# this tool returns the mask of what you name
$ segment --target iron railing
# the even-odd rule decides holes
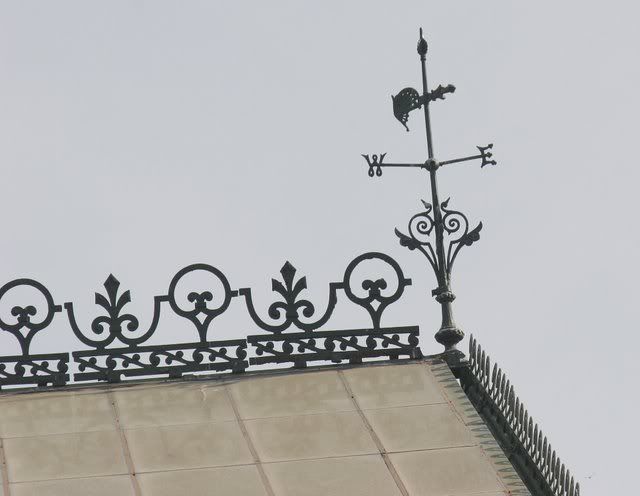
[[[124,378],[161,375],[175,378],[191,372],[242,372],[250,366],[276,363],[304,367],[309,363],[322,361],[359,363],[368,358],[420,357],[417,326],[382,327],[382,317],[387,307],[398,300],[411,283],[395,260],[383,253],[369,252],[355,258],[347,267],[341,281],[329,283],[328,303],[324,311],[318,313],[314,304],[303,296],[307,286],[306,277],[298,276],[296,268],[288,261],[282,266],[279,279],[272,279],[271,285],[278,298],[266,309],[267,317],[261,317],[249,288],[233,289],[227,277],[215,267],[205,264],[188,265],[171,279],[167,293],[154,297],[152,321],[148,329],[140,329],[139,318],[125,310],[131,299],[130,291],[121,289],[121,284],[112,274],[104,281],[104,291],[95,293],[95,302],[102,312],[87,327],[78,322],[73,302],[57,305],[49,289],[33,279],[17,279],[0,287],[0,329],[14,335],[20,352],[0,357],[0,387],[22,385],[59,386],[71,381],[99,381],[118,382]],[[266,332],[239,339],[211,340],[211,323],[239,300],[243,302],[254,326]],[[63,308],[69,328],[81,346],[71,352],[31,353],[32,340],[41,332],[50,327]],[[168,344],[149,344],[167,307],[177,315],[190,322],[196,330],[194,340]],[[326,326],[339,300],[339,294],[366,311],[370,321],[355,329],[328,330]],[[11,292],[25,286],[37,291],[45,298],[41,309],[33,302],[12,306],[2,313],[3,299]],[[217,290],[185,291],[186,298],[179,298],[177,287],[186,285],[184,277],[193,273],[203,273],[217,280]],[[387,272],[378,272],[384,265]]]

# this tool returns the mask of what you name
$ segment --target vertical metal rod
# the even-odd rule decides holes
[[[444,227],[438,192],[436,167],[431,167],[430,172],[430,183],[436,235],[436,253],[438,264],[438,293],[435,299],[441,304],[442,314],[442,322],[440,330],[436,334],[436,340],[445,346],[445,352],[455,350],[456,343],[462,339],[462,331],[457,328],[453,319],[451,303],[455,297],[451,291],[449,278],[447,270],[444,246]],[[428,88],[426,69],[426,55],[428,48],[427,42],[423,37],[422,28],[420,28],[420,37],[417,49],[421,61],[423,94],[423,105],[428,154],[430,160],[434,159],[428,97],[429,93]]]
[[[443,232],[442,217],[438,193],[436,170],[431,168],[430,173],[431,194],[433,206],[436,232],[436,251],[439,269],[438,278],[438,283],[442,289],[446,283],[446,273],[444,253]],[[428,97],[428,87],[426,71],[426,62],[427,44],[423,37],[422,28],[420,28],[420,38],[418,46],[418,52],[420,56],[422,73],[423,99],[424,103],[423,105],[427,143],[428,157],[430,160],[434,158],[430,120],[429,104]]]

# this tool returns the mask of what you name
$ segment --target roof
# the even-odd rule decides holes
[[[94,298],[100,312],[87,327],[76,319],[72,301],[61,306],[41,282],[19,278],[0,287],[0,299],[12,291],[26,288],[40,293],[46,305],[38,307],[28,300],[12,307],[9,322],[0,317],[0,329],[12,337],[20,353],[0,357],[0,458],[4,496],[38,494],[100,494],[173,495],[181,490],[191,494],[227,485],[231,494],[306,495],[460,495],[533,494],[537,496],[579,496],[578,486],[514,392],[508,380],[472,339],[468,361],[457,349],[424,358],[420,350],[418,325],[388,325],[385,310],[399,299],[411,282],[391,256],[369,251],[349,262],[340,281],[330,283],[326,309],[321,310],[303,296],[307,282],[288,261],[270,283],[277,300],[261,311],[254,304],[251,288],[233,289],[225,275],[213,266],[198,263],[185,267],[173,277],[165,294],[155,296],[151,326],[140,329],[138,317],[127,312],[132,297],[111,274]],[[210,326],[232,305],[245,308],[258,334],[211,340]],[[169,343],[156,331],[169,310],[191,329],[191,338]],[[64,346],[63,333],[41,352],[31,346],[48,329],[59,313],[66,317],[68,335],[78,342]],[[364,319],[354,326],[327,327],[338,301],[352,304]],[[220,283],[184,292],[181,298],[177,289],[183,278],[193,273],[211,276]],[[173,322],[171,336],[183,335]]]
[[[276,371],[215,378],[67,388],[47,392],[5,393],[0,397],[2,449],[6,463],[2,478],[11,495],[135,495],[173,496],[181,493],[195,496],[208,494],[255,496],[312,496],[469,495],[530,494],[461,388],[448,366],[438,358],[394,363],[326,367],[307,371]]]

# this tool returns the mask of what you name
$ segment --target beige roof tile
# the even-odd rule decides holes
[[[69,392],[62,394],[36,393],[32,394],[11,396],[0,398],[0,436],[4,438],[79,432],[85,432],[115,429],[115,422],[113,410],[108,394],[104,391],[92,393],[85,393]]]
[[[315,372],[277,375],[269,377],[256,377],[249,380],[239,380],[230,387],[241,417],[246,419],[285,416],[316,413],[351,411],[356,409],[336,371]]]
[[[402,496],[380,455],[363,456],[300,461],[269,464],[264,465],[264,469],[271,483],[276,496]]]
[[[117,431],[100,431],[96,432],[41,436],[22,438],[13,438],[4,440],[4,445],[10,482],[15,482],[125,474],[127,469],[124,459],[120,436]]]
[[[176,471],[138,474],[138,478],[143,496],[174,496],[178,495],[189,496],[243,496],[268,496],[267,492],[255,465],[240,466],[192,470],[180,470]]]
[[[476,444],[473,436],[449,404],[436,404],[432,405],[425,405],[372,410],[365,411],[366,417],[387,451],[392,452],[466,446],[470,446]]]
[[[442,403],[446,401],[438,382],[429,369],[424,364],[409,364],[411,365],[377,366],[362,367],[345,370],[344,375],[359,405],[363,409]]]
[[[124,427],[157,426],[235,420],[235,415],[224,386],[207,386],[200,384],[186,384],[172,384],[146,385],[120,389],[114,392],[121,423]]]
[[[363,454],[379,453],[359,414],[355,412],[343,412],[341,413],[321,414],[263,419],[249,420],[245,424],[258,453],[261,461],[266,462]]]
[[[137,472],[189,469],[253,463],[253,458],[237,422],[230,421],[226,422],[169,426],[129,429],[125,431],[134,466]]]
[[[130,477],[126,475],[121,476],[55,480],[12,484],[10,489],[12,496],[134,496],[133,488]]]
[[[389,454],[390,458],[411,496],[448,496],[454,494],[458,496],[469,496],[481,493],[504,491],[504,486],[499,482],[497,474],[480,448],[476,447],[457,448],[397,453]]]

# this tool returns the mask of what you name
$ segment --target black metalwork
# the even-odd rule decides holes
[[[405,278],[398,264],[388,255],[372,252],[358,256],[347,266],[342,282],[330,282],[327,308],[320,317],[312,321],[301,321],[300,314],[307,319],[312,318],[315,312],[314,304],[300,297],[300,293],[306,289],[306,278],[302,277],[295,281],[296,269],[287,261],[281,270],[284,285],[276,279],[272,279],[272,289],[285,300],[270,304],[268,312],[270,318],[280,322],[268,323],[258,316],[254,306],[250,289],[242,289],[238,292],[245,297],[249,312],[257,326],[273,335],[249,335],[247,341],[255,347],[257,357],[250,358],[250,364],[293,363],[295,367],[305,367],[311,362],[328,360],[337,363],[347,360],[351,363],[361,363],[363,358],[388,357],[395,359],[404,356],[415,358],[419,356],[417,326],[381,327],[381,321],[384,310],[402,295],[406,286],[411,285],[411,280]],[[355,329],[318,331],[328,320],[335,308],[338,298],[338,290],[342,290],[350,301],[366,310],[371,320],[371,327]],[[394,289],[390,289],[389,282],[381,277],[368,277],[360,282],[364,295],[357,295],[352,282],[354,270],[362,263],[371,260],[376,260],[392,267],[396,279]],[[292,325],[302,332],[285,333]]]
[[[453,93],[456,88],[452,85],[440,86],[429,92],[426,71],[426,54],[429,48],[420,28],[420,36],[417,49],[421,61],[422,81],[422,94],[412,88],[405,88],[392,98],[394,115],[408,131],[407,123],[409,115],[413,110],[423,108],[424,115],[428,157],[424,163],[385,163],[386,152],[379,155],[362,155],[368,164],[368,175],[380,177],[384,167],[403,167],[425,169],[430,177],[431,203],[423,202],[426,210],[410,219],[408,235],[396,230],[401,244],[412,250],[418,249],[426,256],[436,275],[438,286],[432,293],[441,305],[442,311],[442,324],[435,337],[438,342],[444,345],[446,354],[454,361],[461,359],[462,353],[455,348],[465,335],[454,322],[451,305],[455,297],[451,289],[451,268],[462,246],[469,246],[478,240],[482,224],[470,230],[467,217],[459,211],[447,210],[449,200],[440,203],[437,184],[437,171],[441,166],[481,159],[481,167],[497,164],[492,158],[493,144],[478,147],[479,154],[442,161],[438,161],[434,157],[429,107],[431,102],[444,98],[446,94]]]
[[[194,264],[181,269],[171,281],[167,295],[155,296],[153,321],[147,331],[135,335],[139,325],[137,317],[124,312],[124,308],[131,300],[129,290],[118,295],[120,283],[112,274],[103,283],[107,296],[95,293],[95,302],[105,310],[107,314],[95,318],[91,325],[92,337],[81,331],[76,321],[72,303],[65,304],[70,326],[78,339],[95,350],[73,352],[72,356],[78,365],[79,372],[73,375],[76,381],[103,380],[116,383],[123,377],[130,377],[165,374],[172,378],[179,377],[186,373],[204,371],[223,371],[242,372],[246,367],[246,343],[244,339],[213,341],[207,339],[208,330],[214,318],[224,312],[237,292],[232,290],[225,275],[214,267],[204,264]],[[163,301],[167,302],[176,314],[190,321],[197,330],[199,341],[167,345],[143,345],[155,332],[159,321]],[[187,298],[192,308],[181,308],[176,299],[176,286],[185,275],[198,271],[210,273],[222,283],[224,293],[218,305],[210,308],[214,300],[213,291],[189,292]],[[116,339],[125,345],[124,347],[106,348]]]
[[[17,279],[0,287],[0,304],[8,292],[25,287],[41,293],[46,307],[40,310],[34,302],[9,308],[10,320],[0,316],[0,328],[14,336],[20,348],[20,354],[0,357],[0,387],[8,385],[64,385],[73,376],[73,381],[99,381],[118,382],[126,378],[150,376],[180,377],[187,373],[206,372],[243,372],[250,364],[289,363],[301,368],[309,362],[325,361],[357,363],[368,357],[420,357],[417,326],[382,327],[381,321],[386,308],[399,299],[411,282],[393,259],[382,253],[370,252],[357,257],[348,265],[341,281],[329,283],[329,297],[326,309],[318,313],[313,303],[303,296],[307,286],[306,277],[298,277],[296,268],[287,261],[280,271],[281,279],[272,279],[272,289],[279,297],[267,309],[268,320],[261,318],[255,308],[250,288],[233,290],[226,276],[215,267],[205,264],[194,264],[181,269],[171,280],[166,294],[154,297],[152,318],[148,328],[141,328],[138,317],[127,310],[132,298],[129,290],[124,290],[116,277],[109,275],[103,283],[103,290],[95,293],[95,304],[101,310],[86,329],[78,322],[73,303],[67,302],[64,307],[71,331],[85,348],[66,353],[32,354],[29,347],[35,335],[50,326],[56,313],[62,310],[45,286],[31,279]],[[238,296],[242,297],[253,323],[269,333],[239,339],[211,340],[210,331],[213,321],[227,310]],[[192,341],[164,344],[150,343],[160,323],[162,312],[168,308],[194,326],[198,337]],[[368,313],[370,323],[358,329],[327,330],[323,328],[332,316],[341,293]],[[186,291],[186,298],[180,299],[178,288],[186,286],[185,277],[195,273],[203,274],[216,279],[219,290]],[[368,270],[361,264],[374,261],[392,268],[395,282],[378,274],[363,279],[357,289],[355,276]],[[69,374],[70,355],[76,368]],[[248,358],[249,346],[255,356]],[[285,332],[295,327],[296,332]]]
[[[532,493],[547,496],[579,496],[580,488],[569,471],[561,461],[544,435],[514,391],[513,387],[502,370],[495,364],[491,368],[491,359],[471,335],[469,343],[469,363],[457,370],[464,391],[501,446],[508,458]]]
[[[17,288],[33,288],[43,296],[46,304],[43,316],[34,303],[22,306],[13,306],[10,311],[13,322],[8,322],[0,316],[0,329],[14,335],[20,347],[20,354],[0,356],[0,388],[5,385],[31,385],[46,386],[47,384],[62,385],[69,379],[68,372],[69,353],[31,354],[30,349],[31,343],[36,334],[49,326],[53,320],[56,313],[61,311],[61,307],[55,303],[51,294],[47,288],[37,281],[30,279],[17,279],[6,284],[0,288],[0,302],[8,293]]]
[[[456,87],[450,84],[446,86],[439,85],[436,89],[428,93],[421,95],[414,88],[406,88],[400,91],[397,96],[392,96],[393,107],[394,115],[405,128],[408,133],[409,129],[406,124],[408,120],[409,114],[413,110],[421,108],[424,104],[439,99],[445,99],[445,94],[455,92]]]
[[[413,216],[408,225],[408,235],[396,229],[395,232],[399,239],[401,245],[413,250],[418,250],[426,256],[436,274],[444,273],[446,279],[450,280],[453,264],[462,247],[471,245],[479,240],[482,227],[481,221],[475,228],[470,229],[468,218],[463,213],[448,208],[449,199],[441,203],[441,210],[444,214],[442,220],[444,231],[443,243],[445,244],[445,250],[444,267],[439,267],[441,262],[436,255],[436,246],[434,238],[435,219],[432,205],[423,200],[424,211]],[[447,285],[442,285],[432,291],[432,295],[437,298],[447,291]]]

